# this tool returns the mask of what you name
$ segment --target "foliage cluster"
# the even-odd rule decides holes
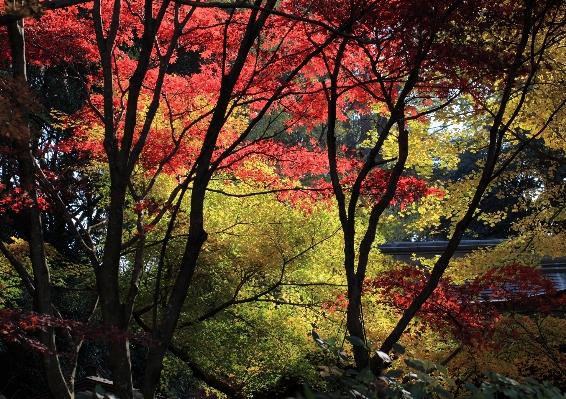
[[[454,380],[448,377],[448,369],[443,365],[414,358],[403,357],[404,368],[386,370],[381,376],[376,376],[367,368],[359,370],[348,366],[348,357],[343,353],[344,348],[336,345],[336,337],[324,341],[314,330],[311,335],[324,353],[331,357],[336,357],[341,362],[337,365],[321,366],[320,374],[326,382],[325,391],[315,394],[307,383],[303,391],[305,399],[342,399],[366,398],[371,399],[391,398],[402,399],[431,399],[436,398],[451,399],[455,397],[479,399],[515,398],[560,399],[565,397],[558,388],[546,381],[541,383],[532,378],[526,378],[522,383],[495,373],[485,373],[476,384],[468,380]],[[356,337],[348,336],[344,338],[355,346],[371,351],[370,343],[365,343]],[[391,357],[380,351],[375,351],[387,367],[392,364]],[[394,350],[399,357],[405,353],[405,348],[397,344]]]
[[[74,399],[74,381],[85,351],[109,367],[118,397],[133,399],[136,384],[148,399],[169,391],[176,376],[188,374],[230,397],[243,398],[290,379],[311,374],[307,332],[313,323],[329,330],[347,330],[357,371],[338,372],[340,396],[361,380],[377,387],[380,365],[399,340],[428,348],[474,353],[485,341],[515,361],[525,356],[525,338],[535,341],[547,360],[564,374],[559,340],[539,339],[562,326],[554,313],[563,312],[563,295],[524,261],[540,254],[564,256],[564,82],[566,6],[561,0],[460,1],[272,0],[203,2],[187,0],[56,0],[2,4],[0,46],[0,269],[1,307],[35,312],[22,314],[2,309],[1,338],[38,348],[47,388],[55,398]],[[450,240],[443,254],[421,268],[396,267],[376,251],[376,243],[397,236],[416,241],[440,235]],[[411,360],[405,365],[418,369],[413,383],[398,381],[394,370],[385,382],[391,395],[447,395],[448,376],[443,368]],[[516,247],[466,259],[459,274],[452,259],[462,237],[514,234]],[[372,353],[366,345],[366,336],[379,335],[380,351]],[[91,345],[83,340],[99,335],[102,324],[111,338]],[[318,341],[327,352],[342,357],[335,341]],[[141,330],[148,335],[148,346],[131,339]],[[528,381],[515,392],[547,388]],[[176,386],[189,397],[193,387]],[[493,386],[484,385],[479,392],[488,395]],[[514,383],[494,376],[505,388]]]

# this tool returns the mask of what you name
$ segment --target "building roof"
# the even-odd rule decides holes
[[[441,255],[448,245],[448,241],[444,240],[440,241],[399,242],[388,242],[378,246],[381,252],[392,256],[397,260],[412,264],[419,264],[420,262],[414,260],[414,255],[421,258],[430,259],[436,256]],[[566,257],[560,257],[552,258],[545,255],[541,260],[541,269],[546,276],[555,284],[557,290],[566,290]],[[477,249],[494,247],[500,244],[503,240],[495,239],[488,240],[462,240],[456,250],[453,258],[459,258]]]

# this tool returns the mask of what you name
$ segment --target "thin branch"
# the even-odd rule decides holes
[[[30,16],[37,17],[41,16],[41,11],[49,10],[53,10],[81,4],[89,3],[94,0],[50,0],[48,1],[39,2],[40,11],[33,9],[29,6],[25,6],[18,10],[7,14],[0,15],[0,26],[5,26],[11,23]]]
[[[307,191],[322,192],[331,190],[331,188],[305,188],[299,187],[291,188],[275,189],[250,193],[239,194],[226,192],[226,191],[209,188],[207,187],[206,191],[217,193],[231,197],[242,198],[270,194],[283,192],[296,191]]]
[[[33,297],[35,290],[32,277],[27,271],[21,261],[7,248],[2,240],[0,240],[0,251],[6,258],[15,269],[26,288],[29,294]]]

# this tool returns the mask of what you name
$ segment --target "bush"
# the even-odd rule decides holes
[[[529,377],[522,383],[495,373],[485,373],[483,382],[477,386],[468,380],[458,384],[448,376],[448,370],[443,366],[429,361],[412,358],[403,358],[407,369],[392,369],[380,376],[374,375],[369,369],[357,370],[349,366],[348,358],[342,347],[336,345],[336,337],[324,341],[314,330],[312,334],[316,344],[322,349],[326,359],[331,360],[325,365],[319,366],[321,376],[326,382],[325,392],[314,392],[308,384],[304,384],[303,399],[382,399],[386,398],[399,399],[433,399],[437,398],[452,399],[457,392],[463,392],[461,398],[480,399],[564,399],[565,397],[558,388],[547,382],[540,383]],[[370,346],[356,337],[346,337],[347,341],[356,346],[363,346],[370,352]],[[390,364],[391,360],[386,352],[374,351],[385,363]],[[405,351],[401,345],[396,344],[393,349],[402,356]]]

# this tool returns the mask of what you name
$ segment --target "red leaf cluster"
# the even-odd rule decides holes
[[[21,312],[11,309],[0,309],[0,339],[6,342],[18,344],[32,351],[48,354],[66,355],[63,353],[56,353],[44,345],[34,337],[34,333],[38,331],[45,331],[49,328],[64,330],[71,334],[74,340],[93,340],[109,342],[117,342],[129,340],[136,340],[143,343],[147,342],[145,335],[126,332],[111,326],[87,324],[68,319],[64,319],[44,314],[40,314],[33,312]]]
[[[35,205],[27,192],[19,187],[17,187],[12,190],[5,190],[4,192],[2,185],[0,185],[0,214],[5,213],[9,210],[18,213],[25,209],[29,209]],[[46,211],[50,209],[50,206],[46,198],[39,192],[37,200],[37,205],[41,211]]]
[[[281,143],[260,141],[249,145],[227,158],[222,165],[230,169],[236,178],[244,182],[253,183],[264,189],[279,190],[278,199],[299,207],[306,211],[311,210],[315,203],[331,206],[333,197],[333,189],[328,177],[329,164],[327,151],[304,145],[287,146]],[[442,195],[442,191],[427,186],[425,181],[412,177],[401,177],[397,185],[397,190],[392,202],[403,208],[409,203],[417,201],[424,196],[433,195]],[[351,154],[343,147],[337,163],[341,186],[347,192],[351,189],[365,161],[362,154]],[[373,169],[363,182],[361,188],[361,196],[370,202],[377,202],[385,192],[390,178],[390,173],[382,169]],[[258,168],[250,168],[248,161],[259,160],[263,164],[271,166],[272,170],[268,171]]]
[[[487,344],[495,332],[495,326],[507,311],[519,311],[527,313],[543,313],[562,308],[566,305],[566,295],[562,292],[557,292],[553,282],[546,277],[540,269],[515,263],[498,268],[494,268],[479,276],[462,284],[457,284],[448,277],[441,278],[438,286],[419,311],[418,315],[424,326],[433,327],[435,332],[442,334],[451,334],[467,344],[474,343]],[[406,310],[422,290],[430,277],[430,271],[425,268],[405,264],[374,278],[365,280],[362,294],[375,296],[378,302],[400,312]],[[334,302],[326,304],[325,308],[333,311],[337,308],[346,309],[348,302],[346,295],[339,295]]]
[[[485,68],[485,50],[501,57],[503,50],[491,46],[489,51],[470,43],[458,41],[466,21],[474,19],[480,10],[490,11],[493,19],[507,11],[479,1],[465,2],[454,14],[447,13],[453,2],[440,0],[424,5],[417,0],[395,1],[384,7],[377,2],[315,1],[285,0],[279,5],[280,11],[307,18],[303,21],[279,15],[270,16],[259,41],[238,78],[234,93],[234,113],[252,119],[271,96],[279,98],[272,108],[284,110],[288,118],[285,122],[288,130],[300,126],[310,129],[327,121],[326,106],[327,71],[333,67],[340,41],[329,42],[318,55],[305,62],[300,74],[289,80],[286,74],[334,34],[324,24],[335,27],[354,21],[351,34],[360,39],[348,42],[339,75],[340,91],[337,119],[346,120],[349,112],[368,113],[365,103],[394,103],[420,49],[418,36],[441,30],[424,63],[417,87],[420,94],[407,104],[406,117],[414,116],[419,108],[431,106],[431,98],[448,97],[451,88],[462,88]],[[210,8],[197,8],[187,24],[170,62],[174,64],[185,51],[198,52],[198,73],[168,73],[164,76],[159,123],[152,124],[139,161],[140,169],[150,176],[163,166],[163,172],[175,176],[184,174],[198,159],[210,118],[211,107],[216,103],[224,69],[233,62],[250,10],[243,10],[233,14],[228,24],[226,11]],[[102,131],[99,111],[103,109],[102,77],[91,15],[91,4],[84,4],[52,12],[26,22],[27,54],[29,63],[45,68],[57,68],[69,78],[83,81],[89,94],[88,103],[64,122],[74,132],[71,138],[45,144],[42,154],[73,154],[78,163],[106,159],[101,136],[93,136],[94,131]],[[282,200],[308,209],[317,201],[329,201],[331,189],[327,176],[328,164],[325,151],[307,150],[308,145],[291,147],[267,140],[253,142],[242,142],[219,166],[230,170],[237,179],[282,191],[278,196]],[[128,86],[137,64],[134,54],[143,26],[141,16],[146,12],[141,2],[122,3],[121,25],[113,51],[114,125],[117,141],[121,141],[128,98]],[[154,40],[161,45],[154,48],[138,106],[138,115],[143,116],[154,93],[161,59],[174,33],[176,21],[186,16],[189,9],[169,7]],[[427,188],[423,182],[413,177],[401,178],[393,203],[402,206],[425,195],[442,193]],[[387,186],[389,173],[375,168],[362,184],[362,195],[371,201],[378,201]],[[343,155],[338,161],[342,184],[351,187],[364,159]],[[223,155],[239,137],[239,128],[227,123],[216,144],[214,160]],[[268,174],[258,169],[247,170],[243,160],[258,157],[276,166],[278,175]],[[0,40],[0,64],[9,66],[11,57],[5,34]],[[103,3],[102,15],[112,15],[111,3]],[[64,191],[69,182],[62,181],[55,187]],[[380,83],[376,80],[378,73],[388,77]],[[53,183],[61,173],[53,170]],[[316,20],[324,25],[309,23],[308,19]],[[156,11],[161,2],[153,2]],[[73,187],[75,193],[84,189]],[[14,205],[6,202],[4,209]]]

